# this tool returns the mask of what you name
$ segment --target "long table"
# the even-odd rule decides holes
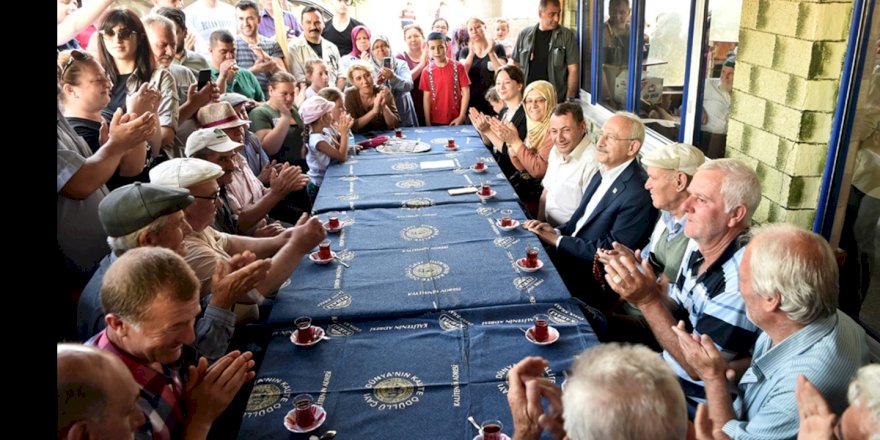
[[[525,254],[526,244],[539,245],[537,238],[521,228],[503,232],[494,222],[508,209],[520,221],[526,219],[512,190],[471,126],[404,129],[407,137],[430,141],[433,149],[427,153],[386,155],[368,149],[344,164],[330,165],[315,204],[315,211],[324,221],[331,212],[345,224],[341,232],[329,235],[332,248],[347,267],[336,261],[321,266],[305,259],[276,298],[267,322],[276,329],[269,340],[237,435],[241,439],[280,438],[303,439],[330,429],[338,431],[337,439],[472,439],[477,433],[465,418],[502,420],[507,434],[513,431],[506,399],[506,371],[526,355],[541,355],[551,362],[545,374],[559,384],[574,355],[599,342],[575,299],[571,298],[549,258],[542,253],[543,269],[528,274],[514,263]],[[323,426],[308,434],[291,434],[282,423],[292,404],[293,395],[311,393],[328,413]],[[477,178],[488,179],[500,197],[482,202],[474,195],[448,196],[447,189],[471,184],[476,175],[468,168],[480,157],[490,168]],[[290,339],[294,319],[307,315],[331,337],[309,347],[295,346]],[[552,346],[531,344],[523,335],[538,312],[546,314],[561,336]],[[420,162],[452,159],[455,165],[446,169],[419,170]],[[454,153],[442,150],[447,138],[454,137],[460,149]],[[405,204],[412,198],[430,199],[430,203]]]

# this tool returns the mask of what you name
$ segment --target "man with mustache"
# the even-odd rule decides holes
[[[324,25],[320,10],[315,7],[307,7],[300,13],[304,31],[300,37],[290,43],[288,52],[291,58],[288,66],[290,71],[298,82],[304,82],[306,78],[305,66],[308,61],[321,58],[326,64],[331,85],[335,84],[337,88],[344,89],[345,77],[339,71],[340,52],[337,46],[322,36]]]

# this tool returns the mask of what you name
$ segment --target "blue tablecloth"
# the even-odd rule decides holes
[[[499,201],[519,200],[472,126],[459,127],[434,127],[406,129],[410,139],[423,134],[422,141],[432,145],[432,150],[424,153],[402,154],[385,154],[369,149],[343,163],[328,169],[313,210],[316,214],[332,210],[345,210],[379,208],[408,207],[457,203],[477,203],[481,200],[474,194],[451,196],[446,190],[468,186],[478,186],[484,181],[489,183],[497,193],[495,197],[483,203],[490,204]],[[421,169],[421,163],[451,159],[453,167],[440,169]],[[446,139],[450,137],[455,138],[460,150],[452,152],[445,151]],[[477,173],[469,168],[480,159],[487,165],[487,172]]]
[[[404,319],[373,321],[368,320],[317,322],[333,338],[310,347],[296,347],[290,341],[290,329],[277,331],[270,342],[242,421],[239,439],[306,439],[309,434],[291,434],[283,426],[283,418],[292,408],[292,397],[300,393],[310,393],[327,411],[327,419],[318,431],[338,430],[337,440],[406,438],[471,440],[477,432],[466,421],[468,414],[479,420],[500,419],[511,434],[512,425],[506,400],[508,370],[524,356],[541,355],[551,363],[545,374],[559,384],[574,355],[599,342],[573,300],[559,302],[440,311]],[[561,336],[553,345],[535,346],[526,340],[522,329],[531,326],[532,316],[546,312]]]
[[[532,234],[520,228],[504,232],[495,225],[499,210],[478,205],[450,205],[415,210],[401,209],[377,209],[347,213],[342,219],[349,224],[338,234],[330,234],[331,247],[351,268],[346,268],[337,262],[321,266],[305,259],[292,276],[293,282],[279,292],[267,322],[273,324],[290,324],[297,316],[340,317],[397,316],[441,309],[562,300],[570,296],[549,258],[539,250],[544,267],[537,272],[527,273],[513,263],[524,256],[526,244],[539,245]],[[514,202],[499,205],[519,213],[515,218],[522,219]]]

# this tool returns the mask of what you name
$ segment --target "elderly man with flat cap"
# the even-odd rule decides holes
[[[203,107],[198,113],[198,120],[204,129],[198,131],[199,136],[191,137],[187,143],[186,156],[200,158],[221,166],[226,173],[220,181],[225,190],[225,199],[237,220],[238,230],[256,236],[273,236],[283,231],[283,227],[277,222],[267,227],[270,222],[269,215],[288,223],[295,223],[304,211],[311,210],[304,190],[309,178],[303,175],[300,168],[285,163],[275,172],[270,174],[270,188],[266,188],[248,166],[246,160],[240,153],[244,148],[246,127],[251,122],[240,118],[232,105],[226,102],[219,102]],[[201,136],[208,130],[220,130],[227,135],[231,142],[213,142],[218,136]],[[294,198],[297,191],[303,192],[298,199],[303,199],[302,207],[285,206]],[[233,143],[239,145],[231,149]]]
[[[202,296],[210,292],[217,261],[229,261],[235,253],[250,250],[260,258],[271,258],[272,263],[266,277],[258,283],[254,291],[251,307],[240,304],[235,308],[239,324],[259,319],[258,305],[265,296],[274,296],[283,283],[288,280],[304,256],[326,237],[326,232],[317,217],[309,219],[305,213],[295,226],[273,237],[261,238],[227,234],[210,227],[220,204],[220,188],[217,179],[224,175],[222,167],[204,160],[193,158],[180,158],[166,161],[150,171],[151,182],[165,186],[189,189],[191,194],[196,200],[184,210],[184,217],[193,229],[184,240],[187,251],[186,260],[195,272],[201,284]],[[220,133],[228,142],[228,137]]]
[[[128,250],[150,246],[167,248],[185,257],[184,237],[192,231],[184,216],[183,210],[195,201],[187,190],[167,187],[153,184],[136,182],[116,189],[103,199],[99,207],[99,218],[106,233],[112,252],[103,259],[98,269],[83,291],[78,303],[78,335],[84,341],[104,329],[107,324],[101,297],[101,289],[105,273],[117,259]],[[217,271],[218,280],[213,287],[213,294],[203,298],[203,314],[196,322],[196,334],[195,347],[211,360],[216,359],[224,354],[234,331],[235,317],[231,310],[239,298],[245,296],[265,275],[270,264],[268,260],[257,260],[252,253],[246,252],[236,256]]]
[[[660,211],[660,217],[655,226],[649,242],[640,252],[641,258],[650,262],[656,275],[663,278],[663,282],[667,284],[677,277],[684,253],[689,239],[684,233],[684,226],[687,219],[684,204],[688,197],[687,189],[697,169],[705,160],[703,153],[694,146],[680,143],[666,144],[642,156],[642,163],[645,167],[648,177],[644,186],[650,193],[653,206]],[[608,318],[609,329],[608,334],[612,340],[645,344],[658,351],[662,351],[637,307],[628,302],[623,301]],[[608,251],[600,250],[596,256],[603,264],[608,262]]]

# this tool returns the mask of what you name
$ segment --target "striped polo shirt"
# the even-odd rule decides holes
[[[669,294],[679,307],[687,311],[689,322],[695,334],[706,334],[710,336],[719,350],[727,361],[749,356],[758,334],[759,329],[747,318],[745,304],[739,292],[738,281],[738,271],[745,248],[746,242],[742,238],[744,233],[731,241],[722,254],[704,273],[698,275],[699,269],[704,260],[703,256],[694,240],[689,240],[676,281],[669,286]],[[705,390],[702,381],[693,380],[668,351],[663,351],[663,357],[678,375],[682,384],[689,405],[694,406],[699,402],[705,402]]]

